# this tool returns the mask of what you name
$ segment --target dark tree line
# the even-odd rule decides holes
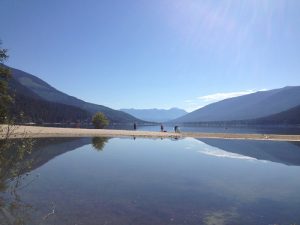
[[[63,123],[89,121],[91,120],[91,114],[84,110],[77,107],[56,103],[50,102],[40,99],[31,98],[17,93],[14,99],[14,103],[10,106],[9,110],[10,114],[16,122],[23,122],[46,123]]]

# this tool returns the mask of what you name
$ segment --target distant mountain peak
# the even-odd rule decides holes
[[[179,108],[172,107],[174,108],[166,109],[159,109],[155,108],[149,109],[136,109],[132,108],[128,109],[119,109],[122,111],[132,115],[133,116],[140,119],[153,122],[164,122],[169,121],[187,114],[188,113],[184,110]]]

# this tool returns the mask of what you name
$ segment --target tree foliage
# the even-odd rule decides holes
[[[108,141],[108,138],[106,137],[93,137],[92,140],[92,144],[95,150],[96,149],[98,151],[102,151],[105,145]]]
[[[1,123],[5,122],[8,115],[7,114],[7,110],[8,106],[12,100],[8,92],[8,81],[11,75],[10,72],[10,70],[3,65],[4,61],[8,59],[7,49],[3,49],[1,46],[1,41],[0,44],[0,123]]]
[[[109,125],[109,121],[103,113],[99,112],[97,113],[93,116],[92,122],[95,128],[97,129],[101,129]]]

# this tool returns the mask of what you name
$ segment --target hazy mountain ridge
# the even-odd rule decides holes
[[[124,112],[112,109],[105,106],[95,104],[86,102],[77,98],[66,94],[58,90],[51,86],[47,83],[39,78],[33,75],[17,69],[11,68],[13,79],[18,83],[14,85],[17,86],[17,92],[21,95],[27,95],[27,97],[32,97],[36,99],[43,100],[54,103],[62,104],[78,108],[82,110],[86,111],[90,114],[94,114],[96,112],[103,112],[108,118],[111,122],[122,123],[137,121],[140,120]],[[30,90],[31,94],[28,95],[26,90]]]
[[[12,96],[14,96],[14,100],[9,108],[10,114],[15,118],[16,122],[54,123],[62,123],[82,121],[86,121],[91,119],[92,115],[91,113],[87,111],[77,107],[64,104],[47,101],[43,99],[28,88],[19,83],[13,76],[9,83],[9,89]],[[20,118],[21,113],[24,115]]]
[[[172,108],[167,110],[165,109],[155,109],[157,108],[151,109],[137,109],[131,108],[129,109],[120,109],[120,110],[129,114],[133,116],[142,120],[154,122],[164,122],[175,119],[182,116],[187,114],[187,112],[185,110],[177,108]]]
[[[257,122],[260,123],[273,123],[292,124],[300,124],[300,103],[299,105],[288,110],[286,110],[282,112],[265,117],[257,119]]]
[[[223,100],[219,102],[213,103],[204,107],[194,111],[186,115],[173,121],[176,122],[186,123],[193,122],[201,122],[224,121],[251,120],[265,117],[288,110],[299,105],[300,103],[300,89],[299,85],[294,87],[287,87],[266,91],[262,91],[251,94],[241,96]]]
[[[172,108],[168,110],[160,109],[121,109],[121,111],[111,109],[105,106],[89,103],[68,95],[58,90],[39,78],[20,70],[10,68],[13,75],[9,85],[12,93],[16,95],[14,104],[11,108],[11,112],[16,115],[22,112],[33,122],[41,121],[46,122],[71,122],[89,120],[96,111],[104,112],[111,122],[125,123],[142,120],[156,122],[163,122],[170,121],[178,123],[207,122],[212,122],[221,121],[225,122],[236,121],[240,123],[259,124],[274,124],[278,123],[285,124],[300,124],[300,87],[298,86],[275,89],[267,91],[263,91],[224,100],[214,103],[190,113],[178,108]]]

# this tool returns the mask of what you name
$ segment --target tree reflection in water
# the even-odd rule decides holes
[[[108,142],[109,138],[105,137],[93,137],[92,140],[92,145],[94,148],[95,149],[98,151],[102,151],[106,143]]]
[[[24,188],[32,182],[26,183],[25,178],[30,170],[32,164],[32,160],[23,160],[31,153],[34,142],[33,140],[28,138],[18,139],[13,140],[9,139],[1,140],[0,143],[0,224],[9,224],[17,225],[26,224],[24,220],[28,221],[29,213],[31,206],[23,202],[18,192]]]

